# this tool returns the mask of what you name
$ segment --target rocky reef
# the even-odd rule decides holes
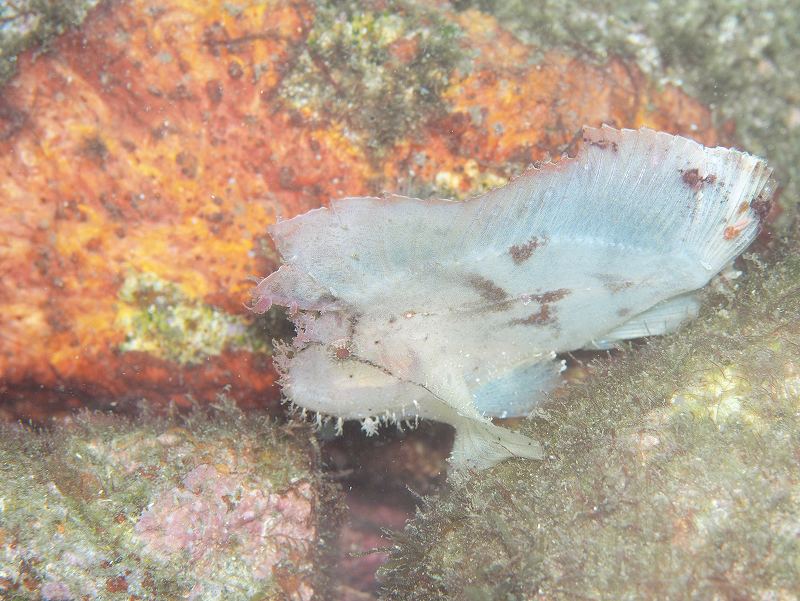
[[[329,584],[327,578],[339,512],[336,490],[321,479],[316,446],[310,429],[301,425],[280,426],[262,416],[244,415],[225,400],[215,408],[195,412],[184,418],[143,417],[135,422],[105,414],[84,413],[56,424],[47,432],[2,425],[0,443],[0,595],[5,599],[59,601],[88,598],[97,600],[158,599],[265,599],[305,601],[325,597]]]
[[[144,396],[155,404],[210,402],[224,385],[241,407],[278,407],[269,340],[287,332],[277,312],[258,320],[246,311],[253,278],[275,269],[278,259],[265,234],[269,225],[342,197],[391,191],[419,196],[463,197],[504,183],[531,163],[573,151],[582,125],[646,126],[682,134],[712,145],[723,141],[707,107],[673,86],[662,86],[617,58],[592,64],[556,50],[541,57],[486,13],[454,10],[446,4],[413,2],[245,1],[202,3],[173,0],[159,4],[135,0],[104,2],[92,10],[79,26],[15,57],[16,74],[0,88],[0,224],[3,278],[0,282],[0,419],[43,418],[81,406],[122,408]]]
[[[547,404],[522,429],[545,443],[546,461],[511,461],[458,483],[447,495],[428,499],[414,520],[395,537],[392,558],[382,571],[383,599],[635,599],[795,599],[800,583],[800,479],[797,468],[800,449],[800,262],[796,232],[769,263],[749,254],[743,277],[718,283],[698,320],[677,334],[625,349],[617,356],[592,365],[593,376],[572,385]]]
[[[28,418],[40,425],[88,405],[130,414],[143,396],[155,407],[213,404],[224,385],[240,407],[279,409],[269,340],[291,333],[279,312],[257,320],[246,311],[253,280],[274,270],[278,259],[265,234],[267,226],[343,196],[392,193],[463,198],[504,184],[528,165],[574,151],[582,125],[646,126],[760,154],[777,166],[785,218],[764,235],[781,237],[800,193],[798,12],[785,0],[520,2],[516,0],[346,0],[104,0],[11,0],[0,7],[0,422]],[[755,404],[772,384],[792,381],[778,367],[790,349],[752,346],[772,323],[780,334],[792,308],[789,266],[763,268],[751,259],[734,301],[716,295],[696,338],[677,338],[636,349],[607,368],[612,388],[579,388],[598,396],[567,398],[586,414],[574,416],[560,400],[534,423],[535,435],[547,437],[557,464],[500,467],[516,498],[482,478],[431,504],[398,540],[393,562],[384,575],[387,599],[447,594],[468,599],[509,597],[533,582],[551,597],[610,590],[648,584],[652,566],[629,552],[662,561],[671,575],[719,543],[716,585],[720,597],[735,597],[743,564],[755,569],[749,592],[764,583],[765,598],[791,599],[789,563],[796,548],[769,546],[766,531],[783,546],[797,495],[794,479],[778,475],[797,439],[786,402]],[[0,430],[4,480],[0,503],[1,595],[30,600],[88,583],[111,599],[190,592],[199,567],[221,559],[212,552],[179,576],[168,567],[178,552],[154,535],[172,504],[155,488],[223,510],[206,495],[233,485],[219,460],[211,471],[188,459],[151,479],[135,472],[122,480],[137,500],[122,507],[123,524],[109,525],[109,489],[100,468],[120,474],[116,446],[103,459],[85,452],[86,440],[121,440],[126,432],[172,458],[181,454],[156,441],[168,428],[194,432],[183,421],[131,423],[120,417],[80,417],[48,433],[10,428]],[[379,525],[398,527],[414,499],[405,487],[429,494],[441,483],[449,432],[429,427],[366,440],[353,428],[326,446],[328,474],[347,485],[358,515],[345,535],[348,551],[384,546]],[[60,549],[86,550],[110,564],[69,567],[77,580],[65,581],[42,539],[25,526],[48,515],[42,527]],[[347,558],[340,575],[357,589],[368,590],[377,555]],[[254,475],[248,489],[302,503],[306,491]],[[606,451],[635,484],[625,496],[618,471],[603,479]],[[132,526],[153,501],[149,548]],[[678,501],[674,508],[637,479],[642,472]],[[252,425],[234,421],[241,432],[285,432],[258,420]],[[209,423],[207,439],[230,451],[234,443]],[[673,564],[662,541],[641,540],[644,532],[670,538],[677,550]],[[610,446],[612,436],[629,441],[640,462]],[[143,566],[173,585],[153,591]],[[731,359],[718,372],[699,360],[705,356]],[[599,541],[573,545],[580,524]],[[707,576],[712,566],[698,560],[686,573]],[[723,536],[716,521],[749,528]],[[746,295],[763,293],[773,301],[769,310]],[[518,531],[517,526],[541,528],[551,539]],[[784,423],[788,443],[777,449],[779,423]],[[259,581],[267,597],[279,594],[268,579]],[[469,575],[457,561],[473,559],[478,569]],[[750,486],[763,486],[764,500],[753,502]],[[188,457],[202,444],[183,441]],[[48,508],[60,508],[69,519],[53,518]],[[762,432],[771,452],[757,450]],[[613,565],[629,570],[613,581]],[[589,371],[574,363],[569,377]],[[672,430],[691,433],[684,445]],[[531,496],[563,504],[545,507]],[[467,537],[485,535],[485,548]],[[692,584],[676,579],[679,594]],[[478,523],[475,512],[498,524]],[[711,355],[714,340],[726,351]],[[747,379],[760,373],[775,381]]]

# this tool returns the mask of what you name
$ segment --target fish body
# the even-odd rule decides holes
[[[434,419],[455,425],[456,437],[451,461],[456,467],[482,469],[511,456],[542,458],[542,448],[532,439],[491,423],[491,417],[526,416],[559,381],[564,364],[557,354],[584,348],[608,348],[623,340],[670,332],[698,312],[697,292],[749,245],[756,235],[772,193],[771,171],[762,159],[728,148],[706,148],[688,139],[646,129],[585,128],[583,146],[577,157],[531,169],[505,186],[466,201],[424,200],[397,196],[344,198],[270,228],[284,265],[257,285],[254,310],[265,311],[274,303],[288,307],[298,329],[293,345],[284,347],[278,360],[285,397],[300,407],[345,419],[361,419],[370,433],[380,420]]]

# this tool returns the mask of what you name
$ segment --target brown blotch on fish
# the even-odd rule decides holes
[[[617,142],[603,139],[599,140],[594,140],[584,136],[583,141],[584,143],[604,150],[610,148],[614,153],[618,152],[618,146]]]
[[[685,170],[681,170],[681,174],[682,181],[694,191],[698,191],[706,184],[711,184],[715,183],[717,179],[714,174],[709,174],[703,177],[700,176],[700,171],[696,168]]]
[[[604,282],[604,287],[613,294],[616,294],[630,288],[634,285],[634,282],[626,280],[619,280],[613,281]]]
[[[767,218],[772,207],[773,198],[771,189],[766,191],[766,189],[761,191],[757,197],[750,203],[750,208],[755,212],[758,217],[760,222],[763,223]]]
[[[500,303],[508,299],[508,293],[502,288],[490,280],[482,276],[476,274],[468,275],[467,282],[485,301],[496,303]]]
[[[561,300],[570,294],[571,294],[572,290],[564,288],[560,288],[540,294],[535,295],[531,295],[531,299],[539,303],[544,304],[555,302]]]
[[[345,360],[349,358],[351,354],[350,350],[346,347],[334,347],[334,355],[337,360]]]
[[[732,225],[734,226],[729,226],[724,229],[723,234],[724,239],[729,241],[734,239],[740,235],[743,228]]]
[[[603,288],[604,288],[613,294],[616,294],[625,290],[629,289],[636,284],[632,281],[621,279],[617,276],[605,273],[597,273],[593,276],[598,279],[602,284]]]
[[[514,319],[509,322],[510,325],[529,325],[538,326],[549,325],[555,321],[554,311],[551,310],[549,305],[543,304],[538,311],[532,313],[527,317]]]
[[[518,265],[524,262],[531,257],[534,251],[539,247],[545,244],[545,241],[535,237],[524,244],[511,246],[508,251],[514,263]]]

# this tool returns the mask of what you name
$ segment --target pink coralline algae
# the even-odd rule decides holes
[[[327,599],[328,577],[334,545],[327,544],[338,527],[338,494],[320,475],[317,451],[308,428],[296,425],[279,425],[258,414],[241,414],[225,398],[213,411],[197,411],[183,418],[142,417],[136,422],[113,416],[82,414],[43,433],[0,424],[0,599],[12,598],[16,601],[176,601],[183,598],[193,601],[270,601]]]
[[[220,548],[227,547],[249,565],[256,580],[271,578],[273,568],[280,562],[287,559],[287,548],[297,548],[303,556],[315,540],[311,485],[304,481],[283,493],[271,492],[262,488],[253,488],[241,474],[224,474],[211,465],[203,464],[196,467],[183,478],[182,484],[161,493],[142,515],[134,529],[137,536],[153,554],[172,554],[186,551],[193,562],[193,570],[202,572],[213,567],[218,558]],[[311,589],[307,587],[297,592],[297,599],[311,599]],[[190,598],[198,598],[198,590],[193,589]]]

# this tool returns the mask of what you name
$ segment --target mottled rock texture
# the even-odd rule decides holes
[[[327,568],[335,547],[331,537],[339,521],[336,490],[321,479],[316,448],[310,430],[303,426],[278,426],[260,415],[244,415],[228,404],[183,418],[143,418],[134,423],[114,416],[87,413],[56,423],[45,433],[22,427],[0,425],[0,595],[3,599],[66,601],[76,599],[119,600],[220,599],[239,600],[264,599],[308,601],[328,598]]]

